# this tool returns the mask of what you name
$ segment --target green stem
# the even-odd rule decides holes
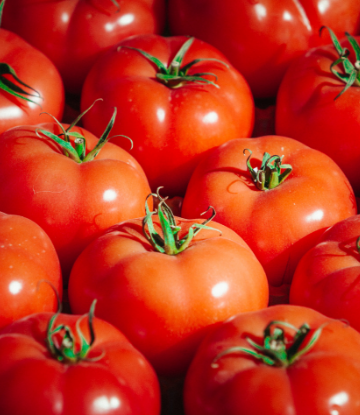
[[[165,199],[160,196],[159,191],[162,187],[158,187],[157,193],[151,193],[147,198],[145,202],[145,208],[146,214],[143,220],[143,231],[144,235],[154,249],[161,253],[164,253],[168,255],[176,255],[188,248],[195,235],[202,229],[209,229],[222,233],[217,229],[206,226],[215,216],[215,210],[210,206],[208,210],[212,209],[212,215],[201,224],[195,223],[190,227],[187,234],[181,239],[179,239],[179,234],[182,228],[176,224],[176,221],[171,209],[165,202],[166,198]],[[159,201],[157,212],[150,212],[147,201],[150,196],[158,198],[160,202]],[[153,223],[152,216],[157,213],[158,215],[163,236],[162,238],[156,230]]]

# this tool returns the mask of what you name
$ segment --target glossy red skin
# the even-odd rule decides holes
[[[360,360],[359,356],[360,338],[359,333],[343,322],[330,319],[315,311],[304,307],[284,305],[271,307],[257,312],[245,313],[230,319],[221,325],[205,339],[199,348],[185,379],[184,397],[185,415],[233,415],[237,414],[256,415],[260,414],[275,415],[281,414],[312,415],[355,414],[359,412],[360,404]],[[268,323],[275,320],[287,322],[297,327],[306,322],[312,328],[311,334],[324,323],[321,335],[313,347],[287,368],[269,366],[241,352],[230,354],[219,359],[217,368],[210,367],[214,358],[223,351],[233,346],[250,347],[245,338],[249,337],[257,343],[262,345],[263,331]],[[290,340],[295,332],[285,328]]]
[[[249,83],[255,98],[273,97],[275,96],[285,71],[293,59],[308,49],[330,41],[328,36],[319,37],[319,30],[321,26],[326,25],[332,28],[337,34],[342,36],[345,31],[360,34],[360,14],[358,0],[329,0],[325,3],[321,0],[264,0],[260,1],[208,0],[171,0],[169,4],[169,14],[170,30],[173,34],[192,35],[210,43],[223,52],[237,69],[241,72]]]
[[[35,97],[28,97],[38,104],[32,103],[16,97],[0,89],[0,134],[8,129],[18,125],[22,125],[37,124],[41,122],[48,122],[53,119],[46,114],[40,115],[41,112],[48,112],[58,119],[61,119],[63,113],[65,100],[64,95],[64,87],[59,73],[53,63],[45,55],[25,41],[17,35],[4,29],[0,29],[0,62],[9,64],[15,71],[18,77],[25,83],[33,88],[40,94],[43,99]],[[32,94],[34,92],[25,87],[21,87]],[[12,77],[8,78],[16,84],[20,86]]]
[[[157,71],[155,66],[138,52],[123,47],[119,52],[115,47],[93,66],[86,79],[82,93],[81,108],[85,110],[97,97],[103,97],[104,103],[94,108],[93,115],[84,117],[84,126],[95,134],[102,130],[110,117],[114,106],[119,110],[113,132],[128,135],[134,142],[133,154],[144,169],[153,192],[160,186],[164,186],[164,194],[172,196],[183,196],[190,176],[201,156],[210,149],[231,139],[251,135],[254,121],[254,104],[248,85],[240,74],[232,67],[227,68],[220,63],[212,61],[198,62],[187,73],[210,72],[216,75],[219,88],[209,85],[189,83],[173,90],[155,79]],[[119,45],[139,48],[160,59],[164,64],[168,65],[187,38],[183,37],[164,37],[153,35],[142,35],[123,41]],[[197,58],[215,58],[224,62],[228,62],[220,52],[208,44],[195,40],[185,56],[183,66]],[[123,142],[116,139],[112,141],[122,146]],[[210,80],[214,81],[214,77],[209,76]]]
[[[24,126],[11,129],[0,136],[2,147],[0,154],[0,210],[9,213],[21,215],[30,218],[41,226],[49,236],[55,247],[59,256],[65,285],[75,259],[90,241],[94,239],[110,226],[123,220],[144,215],[145,200],[150,191],[149,185],[142,169],[130,154],[112,143],[107,143],[93,161],[79,164],[64,155],[58,145],[44,136],[39,139],[34,130],[41,128],[58,133],[60,129],[54,122],[35,126]],[[94,147],[99,139],[84,129],[75,128],[71,131],[77,131],[86,137],[87,151]]]
[[[111,0],[46,0],[11,0],[6,2],[2,23],[3,27],[16,33],[45,54],[53,61],[63,78],[66,90],[72,93],[80,94],[82,85],[88,71],[101,53],[120,41],[130,36],[142,33],[161,33],[164,23],[164,0],[118,0],[120,7],[119,12]]]
[[[356,241],[360,234],[360,215],[355,215],[336,224],[326,231],[316,246],[306,253],[298,265],[290,291],[290,303],[310,307],[330,317],[347,320],[356,330],[360,331],[359,305],[360,301],[360,291],[358,281],[360,269],[360,257],[356,245]]]
[[[358,163],[360,159],[360,151],[357,138],[360,133],[360,113],[356,110],[360,97],[360,87],[351,87],[342,96],[335,100],[334,99],[341,91],[346,86],[331,73],[330,66],[339,56],[331,44],[320,48],[312,49],[294,63],[287,72],[281,85],[277,99],[276,118],[276,130],[277,134],[290,136],[304,143],[329,155],[341,168],[349,180],[356,195],[360,195],[360,180],[358,172]],[[343,41],[342,45],[352,50],[347,41]],[[350,61],[355,62],[354,57],[350,54]],[[360,37],[356,37],[357,41],[360,42]]]
[[[186,250],[178,255],[168,255],[156,252],[142,234],[142,219],[137,219],[116,225],[86,248],[75,262],[69,281],[69,298],[72,312],[81,313],[88,308],[94,298],[97,298],[97,315],[118,327],[128,338],[148,359],[159,374],[169,376],[184,375],[198,345],[206,333],[216,324],[234,314],[266,307],[268,303],[268,285],[264,271],[252,252],[240,237],[222,225],[212,222],[208,225],[222,231],[222,237],[217,231],[204,229],[199,232]],[[184,232],[195,222],[176,218]]]
[[[306,251],[316,244],[319,237],[326,228],[356,213],[356,203],[354,194],[347,180],[339,168],[329,157],[298,142],[289,138],[276,136],[266,136],[253,139],[243,139],[233,140],[215,149],[199,164],[190,181],[183,203],[182,216],[186,218],[193,218],[198,216],[205,206],[213,206],[217,213],[216,220],[234,230],[246,241],[264,267],[270,286],[270,295],[276,297],[288,294],[288,289],[297,264]],[[263,191],[256,188],[246,167],[246,161],[249,153],[243,154],[244,149],[251,149],[253,154],[251,161],[253,167],[260,166],[264,153],[283,156],[283,163],[292,165],[293,171],[283,183],[274,189]]]
[[[15,215],[8,215],[0,212],[0,294],[1,298],[0,307],[0,328],[27,315],[43,311],[57,311],[57,299],[54,291],[55,287],[61,299],[62,293],[62,280],[59,261],[54,246],[44,231],[34,222],[26,218]],[[39,284],[44,280],[49,281],[54,288],[45,283]]]
[[[66,364],[59,362],[52,357],[46,346],[46,332],[51,313],[38,313],[18,321],[8,326],[0,332],[0,413],[10,415],[26,414],[31,415],[93,415],[101,413],[112,415],[140,414],[160,415],[160,397],[158,381],[152,368],[143,356],[134,348],[120,331],[103,320],[94,318],[95,340],[88,358],[99,357],[103,352],[105,356],[95,362],[82,361],[76,364]],[[76,336],[75,324],[80,316],[62,314],[56,320],[55,326],[62,324],[68,325]],[[89,332],[87,326],[87,318],[83,318],[80,328],[89,342]]]

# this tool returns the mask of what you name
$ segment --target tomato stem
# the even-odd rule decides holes
[[[188,248],[194,236],[202,229],[207,229],[214,230],[221,233],[218,229],[206,226],[215,216],[215,212],[214,208],[210,206],[208,210],[212,209],[211,217],[206,220],[201,224],[195,223],[190,227],[187,234],[181,239],[179,239],[179,232],[181,231],[181,227],[176,224],[176,221],[171,209],[165,202],[166,198],[165,199],[160,196],[159,192],[162,187],[159,187],[156,193],[149,194],[145,202],[146,215],[143,220],[143,231],[144,235],[154,249],[161,253],[164,253],[168,255],[176,255]],[[159,202],[157,211],[150,212],[147,201],[150,196],[158,198]],[[157,231],[156,231],[152,220],[152,216],[157,213],[158,215],[163,236],[162,238]]]
[[[217,89],[220,87],[216,83],[204,77],[205,76],[213,76],[217,82],[217,76],[212,73],[204,72],[188,75],[188,70],[194,65],[202,61],[214,61],[223,65],[229,69],[229,65],[222,61],[214,58],[198,58],[181,67],[184,57],[195,39],[194,37],[191,37],[183,44],[168,67],[162,63],[159,59],[140,49],[124,45],[119,47],[118,51],[122,48],[132,49],[140,53],[147,59],[156,65],[158,69],[158,73],[156,75],[157,80],[172,88],[178,88],[189,82],[214,85]]]
[[[343,89],[334,99],[335,100],[348,90],[352,86],[360,86],[360,47],[358,43],[355,38],[351,36],[348,32],[344,32],[355,53],[356,59],[354,66],[348,58],[350,52],[347,48],[343,48],[340,43],[334,32],[330,28],[326,26],[322,26],[320,29],[320,36],[325,27],[329,33],[334,46],[339,56],[338,59],[331,63],[330,68],[331,72],[339,79],[344,83],[345,83],[345,87]],[[342,64],[344,73],[343,72],[339,72],[334,68],[339,65]]]
[[[62,133],[57,135],[43,129],[37,129],[35,134],[39,135],[39,132],[51,139],[61,146],[64,154],[66,156],[78,163],[86,162],[94,160],[102,148],[113,136],[109,137],[110,132],[113,127],[115,121],[117,110],[115,106],[113,114],[104,132],[95,147],[86,155],[86,141],[84,136],[79,133],[71,131],[71,130],[76,124],[94,105],[98,101],[102,101],[102,99],[97,99],[91,106],[77,117],[74,122],[71,123],[66,130],[62,124],[54,117],[51,114],[45,113],[51,116],[61,129]],[[116,135],[116,137],[124,137],[130,140],[132,149],[132,140],[128,137],[124,135]],[[69,137],[74,137],[75,149],[73,146]]]
[[[271,155],[265,151],[260,169],[254,168],[251,166],[250,159],[252,155],[252,151],[249,149],[244,149],[243,154],[247,151],[250,153],[246,161],[247,167],[256,186],[260,190],[269,190],[277,187],[289,176],[292,171],[292,166],[288,164],[282,164],[282,160],[283,156]]]
[[[315,331],[307,342],[306,341],[311,330],[309,325],[305,323],[298,328],[286,322],[278,321],[271,321],[266,327],[264,331],[263,343],[261,346],[247,336],[246,341],[252,346],[254,350],[243,347],[231,347],[218,354],[212,362],[212,366],[216,369],[218,360],[227,355],[237,353],[245,353],[257,359],[270,366],[283,367],[288,367],[311,349],[319,338],[324,327],[327,323],[323,324]],[[289,342],[285,336],[284,328],[280,326],[283,326],[295,331],[292,342]]]

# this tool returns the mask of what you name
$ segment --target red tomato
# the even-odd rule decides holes
[[[54,64],[42,53],[15,34],[0,28],[0,42],[1,46],[0,57],[0,63],[10,65],[20,80],[28,86],[24,86],[8,74],[0,76],[14,83],[16,87],[20,87],[26,92],[33,96],[23,95],[31,100],[31,102],[15,96],[0,88],[0,134],[8,129],[18,125],[29,124],[36,124],[40,122],[53,120],[48,116],[39,114],[44,111],[50,113],[61,120],[64,108],[64,90],[61,78]]]
[[[105,321],[95,318],[93,324],[95,340],[87,354],[75,361],[63,360],[60,353],[53,356],[47,341],[49,337],[48,329],[52,313],[38,313],[13,323],[0,332],[0,414],[17,415],[21,414],[36,415],[91,415],[102,414],[121,415],[125,414],[140,415],[160,415],[160,397],[158,381],[152,368],[144,358],[128,341],[122,333]],[[70,349],[73,344],[72,338],[66,337],[64,331],[65,326],[72,332],[76,353],[80,348],[80,334],[76,325],[81,318],[79,327],[88,344],[90,335],[86,320],[80,316],[61,314],[56,319],[53,328],[64,326],[53,338],[58,347]]]
[[[7,215],[0,212],[0,293],[1,298],[0,305],[0,328],[24,316],[42,311],[57,311],[57,300],[53,289],[47,284],[39,284],[45,280],[51,282],[61,298],[62,290],[62,281],[59,261],[54,247],[48,236],[37,224],[26,218],[15,215]]]
[[[253,139],[239,139],[230,141],[214,150],[199,164],[192,177],[183,202],[182,215],[186,218],[195,218],[209,205],[213,206],[217,213],[217,221],[234,230],[247,242],[263,266],[269,280],[271,297],[284,296],[285,301],[294,271],[298,262],[307,250],[314,246],[322,232],[331,225],[356,213],[356,204],[353,192],[347,180],[339,168],[328,156],[289,138],[276,136],[266,136]],[[292,166],[292,171],[288,178],[275,188],[262,191],[256,187],[247,168],[248,153],[243,154],[245,149],[250,149],[253,154],[249,164],[259,168],[264,152],[284,157],[282,162]]]
[[[306,253],[298,265],[290,291],[290,303],[310,307],[330,317],[346,319],[356,329],[360,332],[360,318],[359,314],[360,292],[358,281],[360,269],[360,261],[359,250],[356,245],[360,234],[360,216],[356,215],[339,222],[326,231],[316,246]]]
[[[285,414],[314,415],[357,414],[360,407],[360,334],[343,322],[330,319],[313,310],[301,307],[287,305],[270,307],[256,312],[242,314],[228,320],[213,331],[200,346],[188,372],[185,382],[184,397],[186,415],[233,415],[237,414],[256,415],[262,414],[273,415]],[[241,349],[245,348],[255,354],[264,354],[268,359],[269,364]],[[274,323],[269,328],[270,333],[264,334],[264,330],[270,322]],[[264,350],[257,350],[250,342],[263,347]],[[297,333],[297,343],[302,339],[302,344],[293,344]],[[265,336],[267,341],[267,349],[263,344]]]
[[[360,97],[360,88],[356,86],[351,87],[339,97],[335,99],[338,94],[344,89],[345,84],[334,76],[330,70],[330,65],[339,58],[333,44],[313,49],[297,60],[288,70],[281,85],[277,99],[276,118],[276,130],[277,134],[290,136],[330,156],[342,169],[350,182],[356,195],[360,195],[360,177],[358,171],[360,156],[360,147],[357,142],[360,134],[360,113],[356,110]],[[348,41],[343,40],[342,45],[352,51]],[[350,61],[355,62],[354,57],[350,54]],[[340,66],[335,69],[341,72]],[[355,38],[360,42],[360,37]]]
[[[192,76],[199,73],[213,73],[204,77],[217,85],[195,82],[182,82],[172,86],[168,83],[164,83],[159,80],[159,69],[138,51],[129,49],[129,47],[140,49],[159,59],[163,65],[169,67],[176,54],[188,39],[184,37],[172,37],[168,38],[152,35],[134,36],[122,42],[107,53],[93,66],[84,84],[81,107],[86,108],[98,97],[104,98],[104,104],[94,109],[93,115],[84,117],[84,126],[95,134],[100,132],[111,115],[113,106],[117,107],[119,113],[113,131],[128,135],[134,142],[133,155],[143,167],[153,191],[162,185],[166,194],[173,196],[183,196],[192,172],[202,155],[208,150],[233,138],[251,135],[254,119],[254,105],[250,91],[242,76],[232,67],[227,67],[213,58],[228,63],[222,54],[211,46],[195,39],[185,55],[182,67],[196,59],[204,59],[191,67],[188,71],[188,75]],[[113,142],[123,146],[123,142],[114,138]]]
[[[80,93],[83,81],[90,68],[103,51],[127,37],[142,33],[160,33],[164,23],[164,0],[117,0],[119,7],[115,5],[113,0],[39,0],[8,0],[4,8],[3,27],[16,33],[45,54],[52,60],[58,69],[64,81],[66,90],[75,93]]]
[[[210,225],[213,229],[203,229],[197,234],[186,249],[176,254],[158,252],[143,234],[143,219],[134,219],[114,226],[85,249],[74,264],[69,283],[69,295],[71,310],[76,313],[83,313],[89,306],[95,297],[98,301],[97,315],[117,326],[128,338],[148,359],[159,374],[172,376],[184,374],[201,340],[211,327],[235,313],[253,310],[266,307],[268,302],[268,286],[264,271],[252,252],[243,240],[231,230],[212,221]],[[176,225],[182,227],[178,236],[181,240],[199,220],[188,221],[176,217]],[[156,216],[154,220],[155,229],[159,230],[159,220]]]
[[[231,62],[244,76],[249,83],[255,98],[271,97],[275,96],[283,76],[291,61],[297,56],[312,47],[322,44],[330,39],[323,40],[319,38],[318,32],[321,26],[326,25],[333,27],[336,33],[343,33],[345,29],[352,34],[360,32],[360,10],[358,0],[264,0],[260,2],[256,0],[171,0],[169,4],[169,13],[170,29],[173,34],[191,35],[210,43],[223,52]]]
[[[111,143],[107,143],[93,161],[78,163],[64,155],[59,145],[45,136],[36,134],[36,130],[41,128],[57,134],[62,132],[56,123],[48,123],[35,126],[22,126],[11,129],[1,135],[2,150],[0,154],[0,210],[30,218],[41,226],[50,237],[59,256],[65,284],[68,278],[73,262],[86,245],[111,225],[126,219],[142,216],[144,212],[144,202],[150,190],[147,180],[140,166],[128,152]],[[76,127],[71,130],[85,136],[87,151],[93,149],[98,139],[86,130]]]

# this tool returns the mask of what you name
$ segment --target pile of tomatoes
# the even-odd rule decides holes
[[[289,415],[357,415],[360,410],[360,218],[357,203],[360,192],[359,160],[360,114],[360,6],[358,0],[260,0],[0,0],[0,10],[0,378],[0,415],[81,415],[109,414],[184,415]]]

